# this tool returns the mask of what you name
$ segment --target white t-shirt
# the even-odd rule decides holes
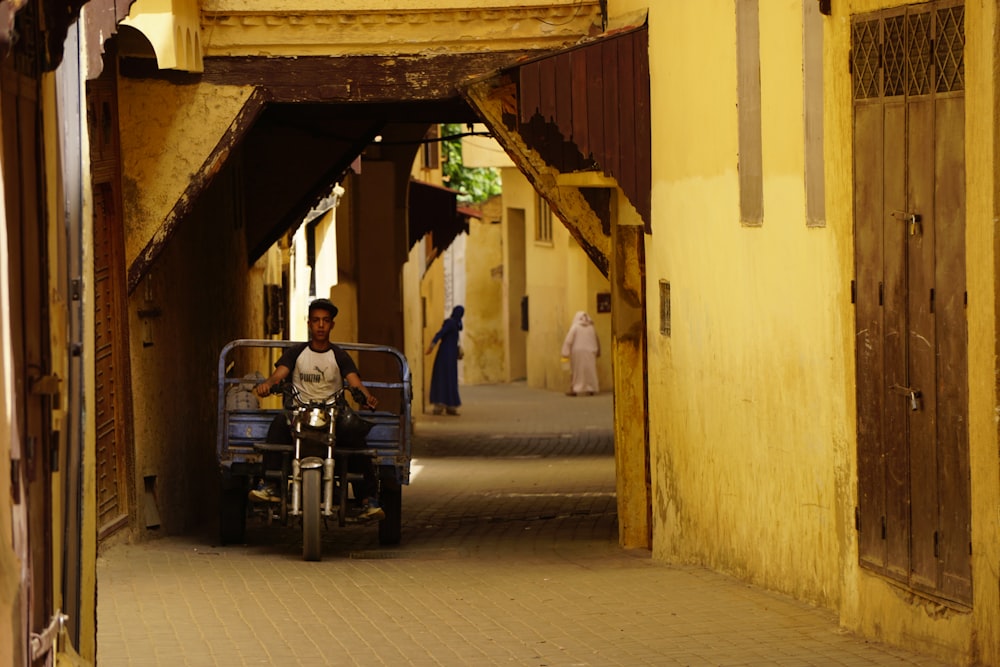
[[[301,401],[324,401],[344,386],[344,377],[352,372],[357,374],[357,368],[352,358],[340,348],[334,345],[324,351],[316,351],[306,345],[288,348],[276,364],[276,366],[284,365],[291,370],[290,378],[293,385],[298,391]]]

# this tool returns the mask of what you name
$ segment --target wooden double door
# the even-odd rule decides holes
[[[952,0],[903,7],[854,18],[852,22],[852,71],[854,91],[855,280],[858,441],[858,504],[859,556],[861,564],[922,593],[961,605],[971,604],[970,475],[969,471],[965,229],[965,189],[964,6]]]

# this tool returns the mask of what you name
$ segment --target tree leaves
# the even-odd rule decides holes
[[[442,169],[447,186],[459,192],[458,199],[461,204],[479,204],[501,193],[501,181],[499,171],[491,167],[482,167],[472,168],[463,166],[461,138],[465,133],[461,124],[443,124],[441,128],[442,144]]]

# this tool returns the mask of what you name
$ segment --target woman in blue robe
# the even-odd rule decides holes
[[[457,409],[461,404],[458,387],[458,365],[460,346],[460,333],[462,329],[462,318],[464,314],[464,307],[460,305],[454,307],[450,317],[445,319],[440,329],[434,336],[426,351],[427,355],[433,351],[435,344],[440,343],[434,362],[431,378],[429,400],[433,407],[433,414],[459,415]]]

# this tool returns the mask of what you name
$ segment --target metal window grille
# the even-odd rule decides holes
[[[964,90],[964,48],[965,44],[964,21],[965,13],[963,5],[954,5],[931,10],[923,6],[906,8],[904,13],[857,21],[852,26],[852,49],[851,62],[854,99],[902,96],[913,96],[960,91]]]

